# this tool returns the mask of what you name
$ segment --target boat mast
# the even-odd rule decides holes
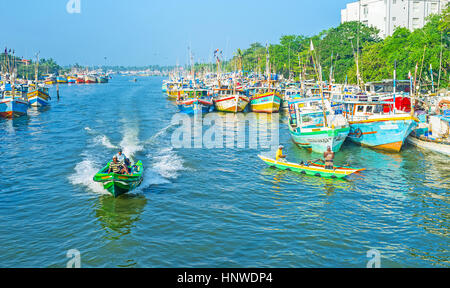
[[[324,96],[322,84],[322,69],[319,61],[318,60],[318,59],[315,60],[316,56],[317,57],[312,40],[311,38],[311,48],[310,48],[314,66],[316,73],[317,76],[319,80],[319,84],[321,97],[323,114],[324,118],[324,127],[328,126],[327,125],[326,109],[324,101]],[[317,66],[318,64],[319,68],[317,70],[316,65]],[[316,64],[317,61],[317,65]]]
[[[35,73],[35,82],[36,88],[37,90],[38,79],[39,59],[39,53],[40,52],[36,53],[36,58]]]
[[[268,44],[266,44],[266,76],[268,80],[269,91],[270,91],[270,87],[271,81],[270,83],[271,78],[270,65],[270,56],[269,51]]]

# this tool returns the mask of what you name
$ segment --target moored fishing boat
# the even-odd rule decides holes
[[[70,84],[75,84],[77,79],[77,77],[73,76],[68,76],[67,79],[67,83]]]
[[[172,83],[168,84],[167,88],[167,92],[166,92],[169,99],[175,100],[181,98],[179,97],[183,97],[185,93],[184,91],[183,84],[179,82],[174,82],[176,83]]]
[[[130,175],[124,174],[108,173],[110,162],[104,167],[94,176],[93,180],[102,184],[105,189],[115,197],[119,196],[128,192],[134,189],[140,185],[143,179],[143,166],[141,161],[138,161],[135,165],[129,167]]]
[[[308,161],[309,162],[303,163],[303,162],[298,164],[281,161],[277,161],[273,159],[259,155],[258,157],[271,167],[277,168],[278,169],[296,172],[307,175],[328,178],[344,178],[352,174],[366,170],[362,169],[347,167],[335,167],[332,169],[325,169],[324,165]]]
[[[445,115],[434,115],[429,117],[429,123],[419,123],[418,128],[413,131],[407,139],[408,143],[423,149],[428,150],[450,156],[450,112],[449,116]]]
[[[177,99],[177,104],[179,108],[180,112],[181,112],[192,115],[195,114],[200,114],[200,113],[204,114],[208,113],[212,111],[214,107],[214,104],[212,100],[202,99],[194,98],[196,99],[178,100]]]
[[[185,92],[183,96],[178,98],[177,103],[179,110],[184,113],[189,114],[206,113],[211,112],[214,108],[214,104],[210,96],[208,96],[208,90],[204,89],[187,89],[183,91]]]
[[[68,82],[66,77],[64,76],[57,76],[56,78],[56,82],[60,84],[66,84]]]
[[[56,83],[56,78],[52,76],[49,76],[51,77],[47,77],[44,81],[44,84],[49,85],[57,84]]]
[[[235,113],[244,111],[250,101],[248,97],[245,94],[243,90],[223,89],[214,89],[214,103],[217,111],[227,112],[231,112]]]
[[[49,104],[49,100],[51,99],[48,88],[44,87],[36,87],[36,85],[34,85],[30,86],[31,90],[27,92],[27,96],[29,103],[29,105],[33,107],[41,107],[46,106]]]
[[[17,90],[9,85],[8,84],[3,94],[0,98],[0,116],[6,118],[13,119],[27,114],[27,110],[29,105],[28,101],[23,95],[22,91]]]
[[[391,102],[383,102],[377,101],[373,102],[365,101],[345,101],[343,114],[347,117],[350,125],[350,132],[348,136],[349,140],[360,145],[376,149],[394,152],[399,152],[408,136],[417,125],[418,119],[414,116],[408,113],[392,111],[388,113],[384,112],[385,103],[390,106]]]
[[[35,107],[40,107],[47,106],[49,103],[50,97],[49,93],[49,89],[43,85],[39,84],[38,78],[39,72],[39,65],[36,65],[35,70],[35,79],[34,83],[30,84],[26,92],[27,92],[27,99],[29,103],[30,106]],[[39,63],[39,56],[37,56],[37,59],[36,63]]]
[[[97,83],[97,80],[95,76],[91,75],[85,75],[84,79],[84,83],[90,84]]]
[[[81,84],[85,83],[85,76],[83,75],[78,75],[76,81],[77,84]]]
[[[278,91],[265,88],[262,88],[251,97],[250,104],[252,112],[263,113],[274,113],[278,112],[280,107],[281,101],[281,97]]]
[[[348,123],[342,115],[330,115],[328,111],[324,116],[324,111],[319,105],[320,99],[313,98],[311,99],[305,99],[289,102],[289,122],[288,124],[291,137],[294,143],[298,146],[317,153],[324,153],[329,146],[333,152],[338,152],[345,140],[350,130]]]

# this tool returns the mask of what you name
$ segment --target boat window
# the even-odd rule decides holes
[[[364,110],[364,106],[359,105],[357,108],[357,112],[363,112]]]
[[[366,107],[366,112],[368,113],[372,113],[373,108],[374,107],[370,105]]]
[[[374,113],[380,113],[384,110],[383,109],[382,105],[376,105],[374,111]]]

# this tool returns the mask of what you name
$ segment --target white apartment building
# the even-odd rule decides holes
[[[415,29],[421,28],[425,25],[427,16],[440,13],[444,10],[447,4],[450,0],[362,0],[346,4],[346,8],[341,10],[341,23],[352,21],[359,21],[369,26],[377,27],[380,31],[380,37],[384,38],[393,34],[397,27],[405,27],[412,31]]]

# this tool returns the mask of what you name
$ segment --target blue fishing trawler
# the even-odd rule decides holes
[[[4,90],[0,98],[0,116],[6,118],[13,119],[27,114],[27,110],[29,105],[29,103],[21,88],[22,87],[14,87],[14,85],[9,84],[5,84]]]

